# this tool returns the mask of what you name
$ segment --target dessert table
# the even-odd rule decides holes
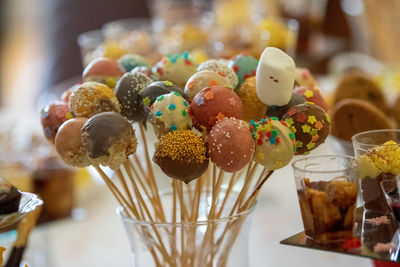
[[[105,267],[114,266],[132,266],[128,241],[122,224],[116,214],[117,203],[104,184],[95,183],[89,195],[82,198],[78,206],[82,209],[75,212],[73,219],[67,219],[39,226],[33,233],[31,237],[30,247],[26,253],[26,261],[35,267],[50,266],[54,267],[87,266]],[[372,262],[368,259],[315,250],[306,249],[281,245],[280,241],[296,233],[303,231],[303,227],[291,165],[278,171],[270,178],[262,189],[257,205],[252,218],[252,227],[250,231],[249,252],[251,267],[272,266],[323,266],[327,267],[334,266],[371,266]],[[313,151],[313,155],[333,153],[329,139],[328,142]]]

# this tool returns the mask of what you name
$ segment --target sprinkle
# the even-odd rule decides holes
[[[187,114],[186,110],[183,110],[182,112],[182,116],[185,117],[187,116]]]
[[[319,138],[319,136],[318,135],[314,135],[314,137],[313,135],[311,141],[314,142],[316,142]]]
[[[200,98],[196,98],[195,103],[199,106],[203,105],[204,103],[204,97],[198,97]]]
[[[184,106],[188,106],[188,104],[186,100],[183,100],[183,104]]]
[[[146,106],[149,106],[151,102],[151,101],[149,97],[145,97],[143,100],[143,104]]]
[[[230,97],[229,100],[229,104],[234,107],[235,107],[237,102],[236,101],[233,97]]]
[[[288,115],[290,116],[294,116],[292,115],[296,114],[296,109],[295,108],[291,108],[290,110],[289,108]]]
[[[270,117],[271,120],[277,121],[280,120],[276,117]]]
[[[170,81],[164,81],[164,84],[167,86],[173,86],[173,83]]]
[[[323,124],[319,121],[318,120],[315,124],[315,128],[318,128],[316,129],[321,130],[323,128]]]
[[[174,131],[178,129],[177,128],[176,126],[172,124],[170,127],[170,131]]]
[[[294,123],[292,118],[289,118],[285,119],[285,121],[288,126],[292,126],[293,124]]]
[[[194,84],[195,86],[195,81],[190,81],[192,82],[189,82],[187,86],[189,89],[193,89]]]
[[[271,144],[276,144],[276,138],[272,136],[271,137],[269,140]]]
[[[155,99],[158,101],[162,101],[164,98],[164,96],[162,95],[160,96],[159,96]]]
[[[183,58],[187,60],[188,58],[189,60],[189,54],[186,50],[183,54]]]
[[[306,115],[302,113],[298,113],[296,117],[296,121],[301,123],[305,122],[305,121],[307,117]]]
[[[307,120],[307,122],[310,122],[308,123],[313,124],[317,121],[315,116],[314,115],[310,115]]]
[[[261,161],[262,160],[264,159],[264,154],[260,152],[257,152],[255,156],[256,156],[257,159]]]
[[[311,149],[315,147],[315,143],[311,142],[307,144],[307,149],[311,150]]]
[[[219,112],[217,116],[216,115],[217,120],[223,120],[225,117],[225,115],[220,112]]]
[[[214,95],[214,93],[209,91],[204,95],[205,99],[207,99],[208,100],[213,99]]]
[[[311,129],[312,128],[308,125],[303,125],[302,127],[303,133],[310,133]]]
[[[297,131],[297,129],[293,126],[290,127],[290,128],[293,133],[295,134]]]
[[[295,139],[295,136],[292,131],[291,133],[290,131],[289,136],[291,139]]]
[[[237,65],[233,65],[232,68],[235,72],[238,72],[239,70],[239,66]]]
[[[162,116],[162,112],[161,111],[157,111],[155,114],[156,117],[158,117]]]
[[[177,96],[181,96],[181,94],[177,92],[173,92],[173,94]]]
[[[160,67],[157,68],[157,73],[162,76],[164,73],[163,69]]]
[[[217,86],[218,84],[219,83],[215,80],[210,80],[209,85],[210,86]]]
[[[328,123],[331,123],[331,116],[330,118],[329,114],[326,114],[325,116]]]
[[[176,108],[176,105],[174,104],[170,104],[168,107],[168,109],[173,110],[177,109]]]
[[[296,147],[299,148],[303,147],[303,143],[301,141],[297,141],[296,143]]]
[[[313,97],[314,94],[312,90],[306,90],[304,94],[304,95],[306,98],[310,98]]]
[[[318,134],[318,130],[314,128],[313,128],[310,133],[311,136],[314,136]]]
[[[278,130],[277,129],[273,129],[271,132],[274,137],[278,137]]]

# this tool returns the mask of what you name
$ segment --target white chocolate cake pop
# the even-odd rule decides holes
[[[256,88],[259,99],[264,103],[268,105],[273,105],[282,106],[288,104],[292,95],[295,77],[295,64],[292,58],[279,49],[272,47],[267,47],[262,53],[256,73]]]

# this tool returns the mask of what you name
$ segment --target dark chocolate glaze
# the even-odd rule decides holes
[[[177,160],[172,160],[166,157],[157,157],[155,153],[153,160],[161,169],[166,175],[172,178],[180,180],[186,183],[188,183],[193,180],[199,177],[207,170],[209,163],[208,157],[204,162],[200,163],[193,162],[189,163]]]
[[[117,84],[115,88],[115,94],[117,98],[121,105],[121,114],[131,120],[136,122],[140,122],[146,119],[146,114],[142,100],[142,93],[145,88],[153,81],[144,74],[140,72],[134,72],[132,73],[125,73],[121,78]]]
[[[296,105],[305,103],[306,101],[307,100],[303,97],[294,93],[293,93],[291,98],[288,104],[283,106],[274,106],[276,105],[269,106],[268,110],[267,111],[267,116],[270,117],[275,117],[281,120],[282,118],[287,112],[291,107]]]
[[[88,153],[90,158],[97,158],[101,156],[108,156],[109,154],[108,149],[114,144],[119,141],[121,136],[127,131],[129,131],[132,126],[130,122],[119,114],[114,112],[103,112],[105,113],[100,113],[90,118],[84,125],[81,130],[81,137],[83,146]]]
[[[167,81],[157,81],[148,85],[144,90],[142,94],[142,99],[145,101],[143,102],[145,106],[150,106],[155,102],[157,97],[162,95],[171,93],[172,92],[177,92],[183,96],[187,101],[188,97],[184,94],[183,90],[174,84],[171,83]],[[150,100],[147,104],[145,98],[147,98]]]

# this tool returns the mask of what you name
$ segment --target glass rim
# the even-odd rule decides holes
[[[195,226],[207,225],[211,223],[223,223],[231,221],[233,219],[248,215],[254,211],[257,203],[256,200],[249,209],[243,211],[233,215],[216,219],[204,220],[199,221],[177,222],[167,222],[153,221],[153,222],[146,220],[142,220],[131,218],[126,215],[124,211],[126,207],[121,206],[119,205],[116,210],[118,216],[122,221],[130,223],[141,226],[145,226],[168,227],[183,227],[192,226],[197,225]],[[172,190],[167,189],[165,190],[161,190],[160,193],[161,196],[172,192]]]
[[[307,156],[296,160],[292,162],[292,166],[294,170],[302,171],[302,172],[323,173],[336,173],[345,171],[350,170],[354,170],[360,167],[360,162],[356,157],[345,155],[337,155],[331,154],[333,155],[321,155]],[[346,159],[351,159],[355,164],[354,166],[347,168],[340,169],[334,170],[307,170],[305,167],[295,166],[301,162],[312,159],[321,158],[333,158],[331,157]]]
[[[400,129],[380,129],[376,130],[371,130],[358,133],[352,136],[351,138],[353,145],[355,144],[359,144],[368,147],[375,147],[379,145],[376,144],[369,144],[361,142],[356,139],[360,137],[361,136],[366,135],[374,133],[393,132],[400,133]],[[379,146],[390,146],[399,145],[397,144],[391,144],[387,145],[381,144]]]

